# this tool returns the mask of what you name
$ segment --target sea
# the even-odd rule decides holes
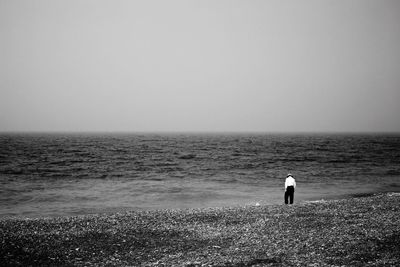
[[[0,218],[29,218],[84,215],[98,213],[111,213],[142,210],[203,208],[214,207],[264,205],[284,205],[284,182],[287,174],[291,173],[296,180],[295,205],[302,202],[345,198],[387,192],[400,192],[400,134],[312,134],[302,133],[294,134],[266,133],[152,133],[1,133],[0,138]]]

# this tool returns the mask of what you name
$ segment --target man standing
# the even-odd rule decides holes
[[[296,183],[295,180],[289,172],[285,181],[285,193],[284,197],[285,201],[285,204],[288,204],[288,200],[290,197],[290,204],[293,204],[294,198],[294,192],[296,187]]]

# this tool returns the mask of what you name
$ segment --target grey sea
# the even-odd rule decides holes
[[[36,133],[32,134],[4,133],[0,136],[0,217],[47,217],[119,212],[134,210],[200,208],[207,207],[283,204],[284,181],[288,172],[293,173],[297,183],[295,203],[325,199],[332,199],[384,192],[400,192],[400,134],[108,134]]]

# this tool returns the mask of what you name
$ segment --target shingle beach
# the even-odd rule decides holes
[[[28,219],[0,219],[0,266],[400,266],[400,193],[388,193],[338,200],[306,202],[291,206],[275,205],[177,210],[146,211],[71,217]]]

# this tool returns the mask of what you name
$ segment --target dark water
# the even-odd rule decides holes
[[[292,134],[288,135],[268,134],[251,135],[227,134],[142,134],[0,134],[0,217],[13,216],[28,217],[70,215],[144,209],[175,208],[188,208],[264,204],[277,204],[283,202],[283,184],[287,173],[291,172],[296,179],[298,186],[295,197],[295,202],[318,199],[337,198],[354,194],[400,191],[400,135]]]

